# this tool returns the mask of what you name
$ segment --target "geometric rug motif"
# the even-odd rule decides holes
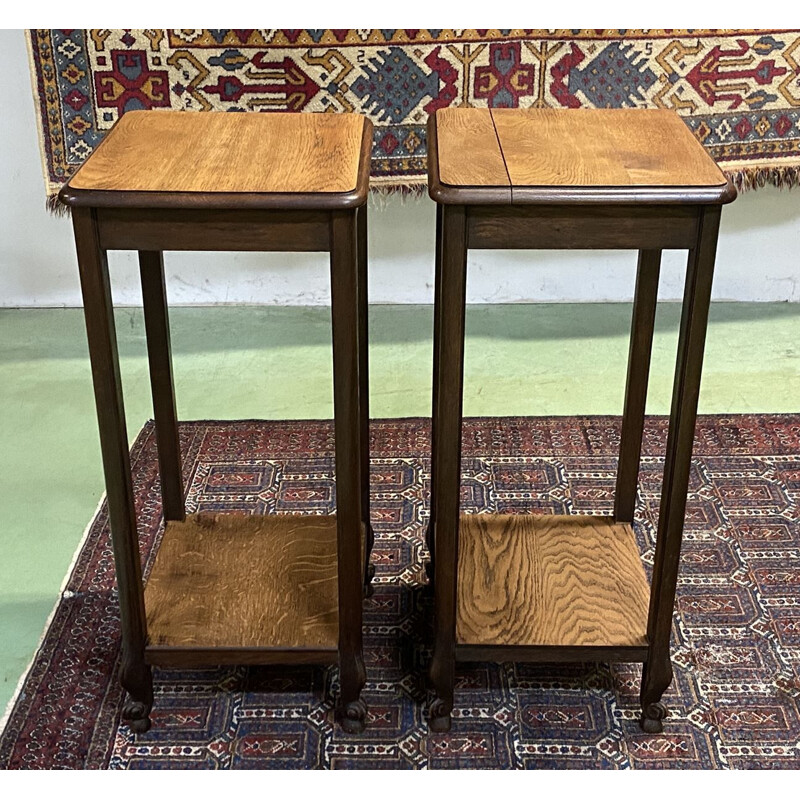
[[[156,669],[152,730],[135,737],[120,720],[119,623],[106,508],[100,508],[0,738],[0,768],[186,768],[610,768],[799,768],[800,756],[800,417],[794,415],[700,416],[692,467],[672,642],[675,678],[665,698],[670,711],[662,735],[643,734],[638,725],[639,664],[458,664],[452,731],[429,735],[423,715],[432,605],[424,574],[424,539],[430,484],[429,420],[372,421],[371,504],[375,535],[376,593],[364,602],[367,726],[361,735],[349,735],[333,724],[331,698],[337,691],[336,667],[226,667],[194,670]],[[464,422],[462,509],[469,512],[592,514],[611,512],[620,420],[614,417],[472,418]],[[331,512],[335,503],[331,422],[183,422],[180,427],[189,510],[314,514]],[[131,449],[140,542],[147,573],[162,530],[154,426],[148,422]],[[635,530],[646,570],[652,565],[666,430],[665,418],[647,419]]]
[[[47,191],[54,209],[58,190],[93,151],[120,116],[131,109],[252,112],[357,112],[368,116],[375,125],[371,172],[373,189],[421,191],[426,183],[426,119],[435,110],[453,105],[489,108],[663,108],[675,110],[728,176],[742,189],[770,184],[791,186],[800,183],[800,30],[675,30],[409,29],[35,29],[27,32]]]

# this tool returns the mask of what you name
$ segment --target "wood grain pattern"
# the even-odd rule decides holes
[[[144,592],[150,646],[213,648],[252,648],[336,650],[339,643],[336,516],[248,516],[203,514],[188,515],[184,522],[169,522]]]
[[[455,186],[509,186],[509,180],[489,109],[446,108],[435,112],[439,179],[443,183]]]
[[[647,644],[647,616],[650,591],[631,526],[602,517],[570,516],[492,515],[461,515],[459,540],[457,640],[459,645],[643,646]]]
[[[675,112],[664,110],[620,109],[493,109],[491,113],[500,143],[505,164],[512,186],[720,186],[726,183],[725,176]]]
[[[258,114],[213,112],[193,113],[174,111],[134,111],[124,114],[101,144],[70,181],[69,186],[79,190],[136,192],[238,193],[342,193],[351,191],[357,186],[361,147],[365,129],[364,117],[356,114],[320,114],[298,113]]]

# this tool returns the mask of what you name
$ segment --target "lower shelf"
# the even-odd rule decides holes
[[[332,516],[245,516],[202,513],[188,516],[184,522],[169,521],[144,592],[148,632],[147,661],[170,666],[185,663],[265,663],[288,660],[296,663],[335,660],[339,634],[336,518]]]
[[[603,517],[475,514],[460,516],[456,641],[459,648],[561,647],[566,648],[644,648],[647,644],[647,622],[650,590],[631,525]]]

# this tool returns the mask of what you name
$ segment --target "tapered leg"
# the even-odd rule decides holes
[[[455,656],[456,590],[458,546],[463,370],[467,251],[466,240],[466,211],[462,206],[445,206],[442,212],[441,274],[437,302],[439,309],[434,352],[438,354],[435,408],[432,462],[432,492],[435,497],[435,518],[433,524],[435,561],[434,572],[435,640],[430,673],[434,694],[429,710],[429,726],[432,731],[449,731],[453,704]]]
[[[617,522],[632,522],[635,510],[648,381],[657,301],[661,254],[661,250],[644,250],[639,253],[630,342],[628,367],[615,498],[614,516]]]
[[[720,215],[720,207],[707,207],[701,213],[697,243],[690,253],[686,278],[661,500],[648,623],[649,654],[643,676],[641,692],[642,715],[641,726],[647,732],[661,732],[666,710],[660,700],[672,679],[669,647],[692,453],[703,357]]]
[[[432,395],[432,419],[436,420],[438,405],[439,357],[441,296],[441,259],[443,206],[437,203],[436,210],[436,227],[434,293],[433,366]],[[429,504],[429,520],[426,532],[426,543],[429,553],[429,561],[426,567],[426,573],[432,585],[435,581],[435,554],[434,531],[435,509],[435,493],[432,479]],[[435,451],[436,431],[436,426],[432,424],[431,437],[431,451]]]
[[[364,594],[369,597],[373,592],[371,582],[375,572],[374,565],[369,562],[374,544],[374,532],[371,524],[369,491],[370,483],[370,456],[368,338],[368,243],[367,239],[368,225],[367,205],[357,209],[358,265],[359,378],[361,433],[361,459],[362,511],[366,538],[364,561]]]
[[[172,366],[168,312],[162,252],[154,251],[139,251],[139,258],[151,386],[158,448],[159,466],[164,519],[182,521],[185,517],[185,510],[181,466],[181,460]]]
[[[344,730],[354,733],[363,731],[367,710],[360,693],[366,681],[362,650],[362,606],[363,582],[362,539],[364,522],[362,468],[362,430],[360,368],[360,326],[352,323],[358,318],[358,237],[355,211],[331,213],[331,265],[335,442],[338,546],[339,640],[340,695],[338,717]]]
[[[135,732],[145,732],[150,726],[149,715],[153,700],[151,671],[144,661],[146,626],[141,568],[118,354],[106,255],[100,246],[94,213],[91,209],[75,208],[72,213],[93,379],[119,599],[122,643],[121,683],[130,696],[123,709],[123,716]]]

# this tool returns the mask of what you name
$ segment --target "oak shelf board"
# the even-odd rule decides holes
[[[631,525],[605,517],[583,516],[464,514],[460,516],[456,640],[457,646],[486,647],[642,648],[647,646],[647,624],[650,590]]]
[[[148,651],[169,655],[168,651],[223,651],[232,655],[225,662],[236,661],[236,652],[242,653],[248,663],[258,663],[254,650],[286,651],[316,653],[337,652],[339,631],[336,516],[257,515],[253,516],[202,513],[188,516],[184,522],[169,521],[144,591],[148,633]]]

